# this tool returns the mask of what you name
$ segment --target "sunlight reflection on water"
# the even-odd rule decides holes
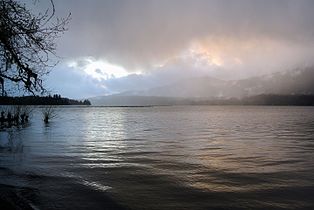
[[[11,132],[11,141],[1,141],[0,165],[11,169],[20,174],[36,174],[44,176],[73,178],[81,184],[100,192],[104,191],[110,194],[119,204],[136,209],[182,209],[186,208],[201,209],[218,207],[227,208],[233,207],[248,208],[302,208],[313,206],[313,202],[303,193],[314,193],[313,181],[314,165],[314,109],[310,107],[277,107],[189,106],[168,107],[120,108],[92,107],[66,107],[58,109],[58,117],[45,127],[41,121],[39,113],[35,111],[31,124],[26,128]],[[1,139],[9,139],[2,132]],[[37,183],[37,187],[41,189],[41,185]]]

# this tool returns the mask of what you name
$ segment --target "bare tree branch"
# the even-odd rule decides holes
[[[67,26],[70,20],[70,14],[64,18],[54,18],[55,14],[55,8],[53,0],[50,0],[52,9],[51,15],[48,9],[42,14],[35,15],[22,4],[15,0],[0,0],[0,86],[3,95],[5,92],[5,82],[13,82],[18,84],[22,84],[25,90],[34,94],[38,92],[44,93],[45,89],[42,84],[42,76],[49,73],[49,69],[53,67],[57,64],[57,61],[52,61],[51,56],[56,57],[56,39],[67,30]]]

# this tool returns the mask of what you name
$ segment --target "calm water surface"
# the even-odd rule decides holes
[[[110,108],[106,107],[65,107],[57,108],[58,116],[45,126],[41,120],[40,110],[36,109],[29,125],[23,128],[0,132],[0,185],[14,187],[19,197],[37,209],[202,209],[314,209],[314,111],[313,107],[196,106],[173,106],[169,107]]]

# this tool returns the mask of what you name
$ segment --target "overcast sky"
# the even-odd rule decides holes
[[[62,58],[60,63],[47,78],[46,83],[50,89],[68,97],[80,98],[110,94],[131,90],[138,90],[168,84],[180,79],[209,76],[227,80],[243,78],[306,66],[313,65],[314,43],[314,1],[308,0],[181,0],[55,0],[55,5],[58,16],[65,16],[71,11],[72,19],[69,25],[69,29],[58,41],[58,53]],[[45,8],[45,3],[39,2],[38,8]]]

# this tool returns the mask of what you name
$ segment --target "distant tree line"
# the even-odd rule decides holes
[[[314,95],[285,95],[267,94],[263,94],[261,95],[253,96],[242,99],[244,104],[253,105],[257,104],[260,105],[287,105],[306,106],[314,106]]]
[[[282,106],[314,106],[314,94],[291,94],[287,95],[273,94],[259,94],[261,95],[249,96],[241,98],[223,98],[219,97],[207,98],[196,97],[192,98],[168,97],[152,96],[129,96],[113,95],[109,96],[99,97],[93,100],[93,105],[110,106],[156,106],[189,105],[259,105]]]
[[[197,105],[263,105],[284,106],[314,106],[314,95],[289,95],[267,94],[260,94],[262,95],[251,96],[245,97],[241,99],[236,98],[224,99],[213,99],[209,100],[191,101],[190,104]]]
[[[56,94],[52,96],[51,95],[47,96],[26,96],[18,97],[0,96],[0,105],[91,105],[91,102],[88,100],[77,100],[61,97],[61,95]]]

